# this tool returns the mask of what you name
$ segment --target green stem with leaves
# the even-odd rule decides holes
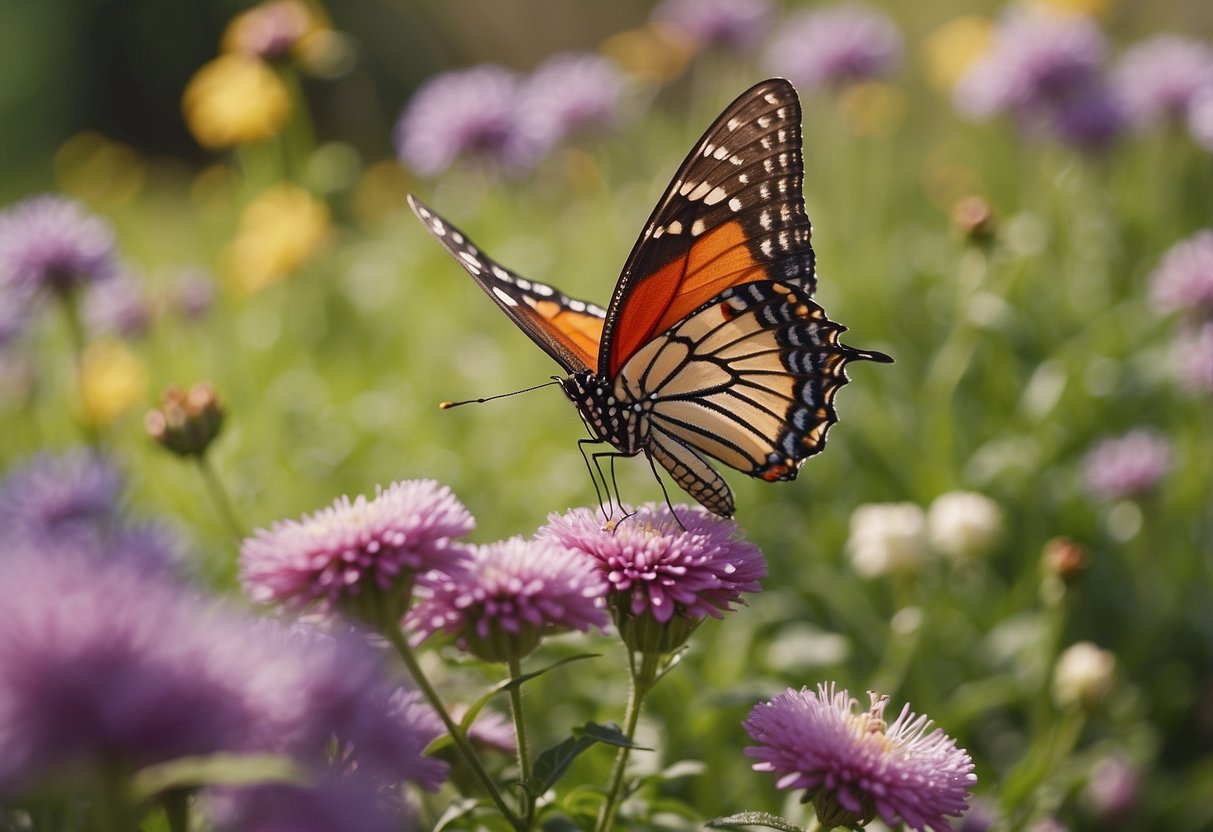
[[[533,820],[536,796],[531,790],[530,783],[532,771],[525,723],[522,704],[521,685],[516,683],[510,686],[509,693],[511,712],[515,728],[519,774],[522,785],[522,820],[526,828],[530,828]],[[511,680],[517,680],[522,674],[520,659],[511,657],[507,663]]]
[[[484,787],[501,814],[514,829],[523,832],[527,828],[510,809],[480,761],[460,727],[454,722],[442,701],[422,670],[412,649],[394,622],[386,622],[379,628],[401,658],[420,691],[444,724],[458,752]]]
[[[631,656],[629,693],[624,718],[624,733],[628,743],[619,748],[612,771],[606,799],[599,813],[595,828],[596,832],[604,832],[612,828],[617,810],[625,772],[643,700],[652,687],[657,675],[660,655],[642,652],[640,668],[637,668],[634,652]]]

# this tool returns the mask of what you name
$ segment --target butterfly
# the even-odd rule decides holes
[[[843,368],[853,360],[892,362],[884,353],[853,349],[838,342],[845,327],[828,319],[823,309],[811,299],[816,284],[815,257],[802,193],[801,110],[795,88],[784,79],[770,79],[753,86],[726,108],[691,150],[656,206],[626,262],[607,309],[568,296],[553,287],[521,277],[486,256],[464,234],[410,194],[409,203],[423,223],[498,306],[569,374],[556,379],[593,436],[582,444],[606,443],[615,449],[594,457],[646,455],[706,509],[727,518],[736,507],[729,487],[707,457],[766,481],[794,480],[804,460],[823,449],[829,427],[837,421],[834,396],[848,380]]]

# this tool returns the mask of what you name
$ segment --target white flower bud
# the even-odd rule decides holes
[[[1061,654],[1054,668],[1053,693],[1055,701],[1062,706],[1080,705],[1084,707],[1092,707],[1111,690],[1115,681],[1115,654],[1097,647],[1094,643],[1084,641],[1072,645]]]
[[[927,555],[925,513],[918,505],[907,503],[863,504],[853,512],[850,522],[850,537],[847,545],[854,568],[862,575],[872,577],[894,572],[915,571]]]
[[[985,554],[1000,540],[1003,528],[1003,513],[998,504],[982,494],[964,491],[954,491],[942,495],[934,500],[928,511],[927,522],[931,542],[934,549],[942,554],[960,559]]]

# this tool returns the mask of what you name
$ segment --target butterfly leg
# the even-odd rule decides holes
[[[635,511],[629,512],[625,509],[616,479],[615,463],[618,458],[626,455],[619,453],[609,453],[610,458],[610,463],[611,481],[615,490],[616,499],[621,511],[622,515],[616,526],[635,514]]]
[[[663,494],[664,500],[672,515],[684,533],[688,530],[681,521],[669,497],[668,492],[660,475],[656,469],[654,460],[651,454],[645,453],[646,458]]]
[[[612,512],[608,512],[608,502],[604,501],[602,490],[599,485],[599,479],[601,479],[609,500],[610,492],[600,467],[596,464],[599,454],[594,454],[594,463],[592,464],[585,448],[586,445],[598,445],[603,444],[601,440],[591,439],[579,439],[577,444],[586,466],[594,487],[600,511],[604,514],[604,521],[609,520]],[[598,468],[598,475],[595,477],[595,468]]]

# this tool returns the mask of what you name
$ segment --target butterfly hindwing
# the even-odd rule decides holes
[[[770,79],[751,88],[725,110],[692,149],[650,217],[625,266],[608,310],[598,368],[599,375],[611,379],[645,343],[730,287],[760,280],[778,280],[802,287],[810,295],[815,287],[814,255],[810,243],[811,229],[802,197],[801,110],[794,88],[784,79]]]
[[[641,348],[620,371],[615,383],[618,397],[646,402],[654,448],[653,454],[690,493],[715,512],[724,499],[714,470],[698,468],[673,443],[680,443],[688,452],[705,454],[748,474],[770,481],[794,479],[803,460],[823,449],[828,429],[837,419],[832,400],[848,379],[843,369],[848,361],[860,359],[889,361],[883,354],[857,351],[838,342],[844,327],[830,320],[801,285],[772,281],[760,281],[732,288]]]
[[[606,311],[593,304],[568,297],[553,287],[523,278],[490,259],[460,231],[410,194],[408,203],[427,228],[505,313],[569,373],[593,369],[596,365]]]

